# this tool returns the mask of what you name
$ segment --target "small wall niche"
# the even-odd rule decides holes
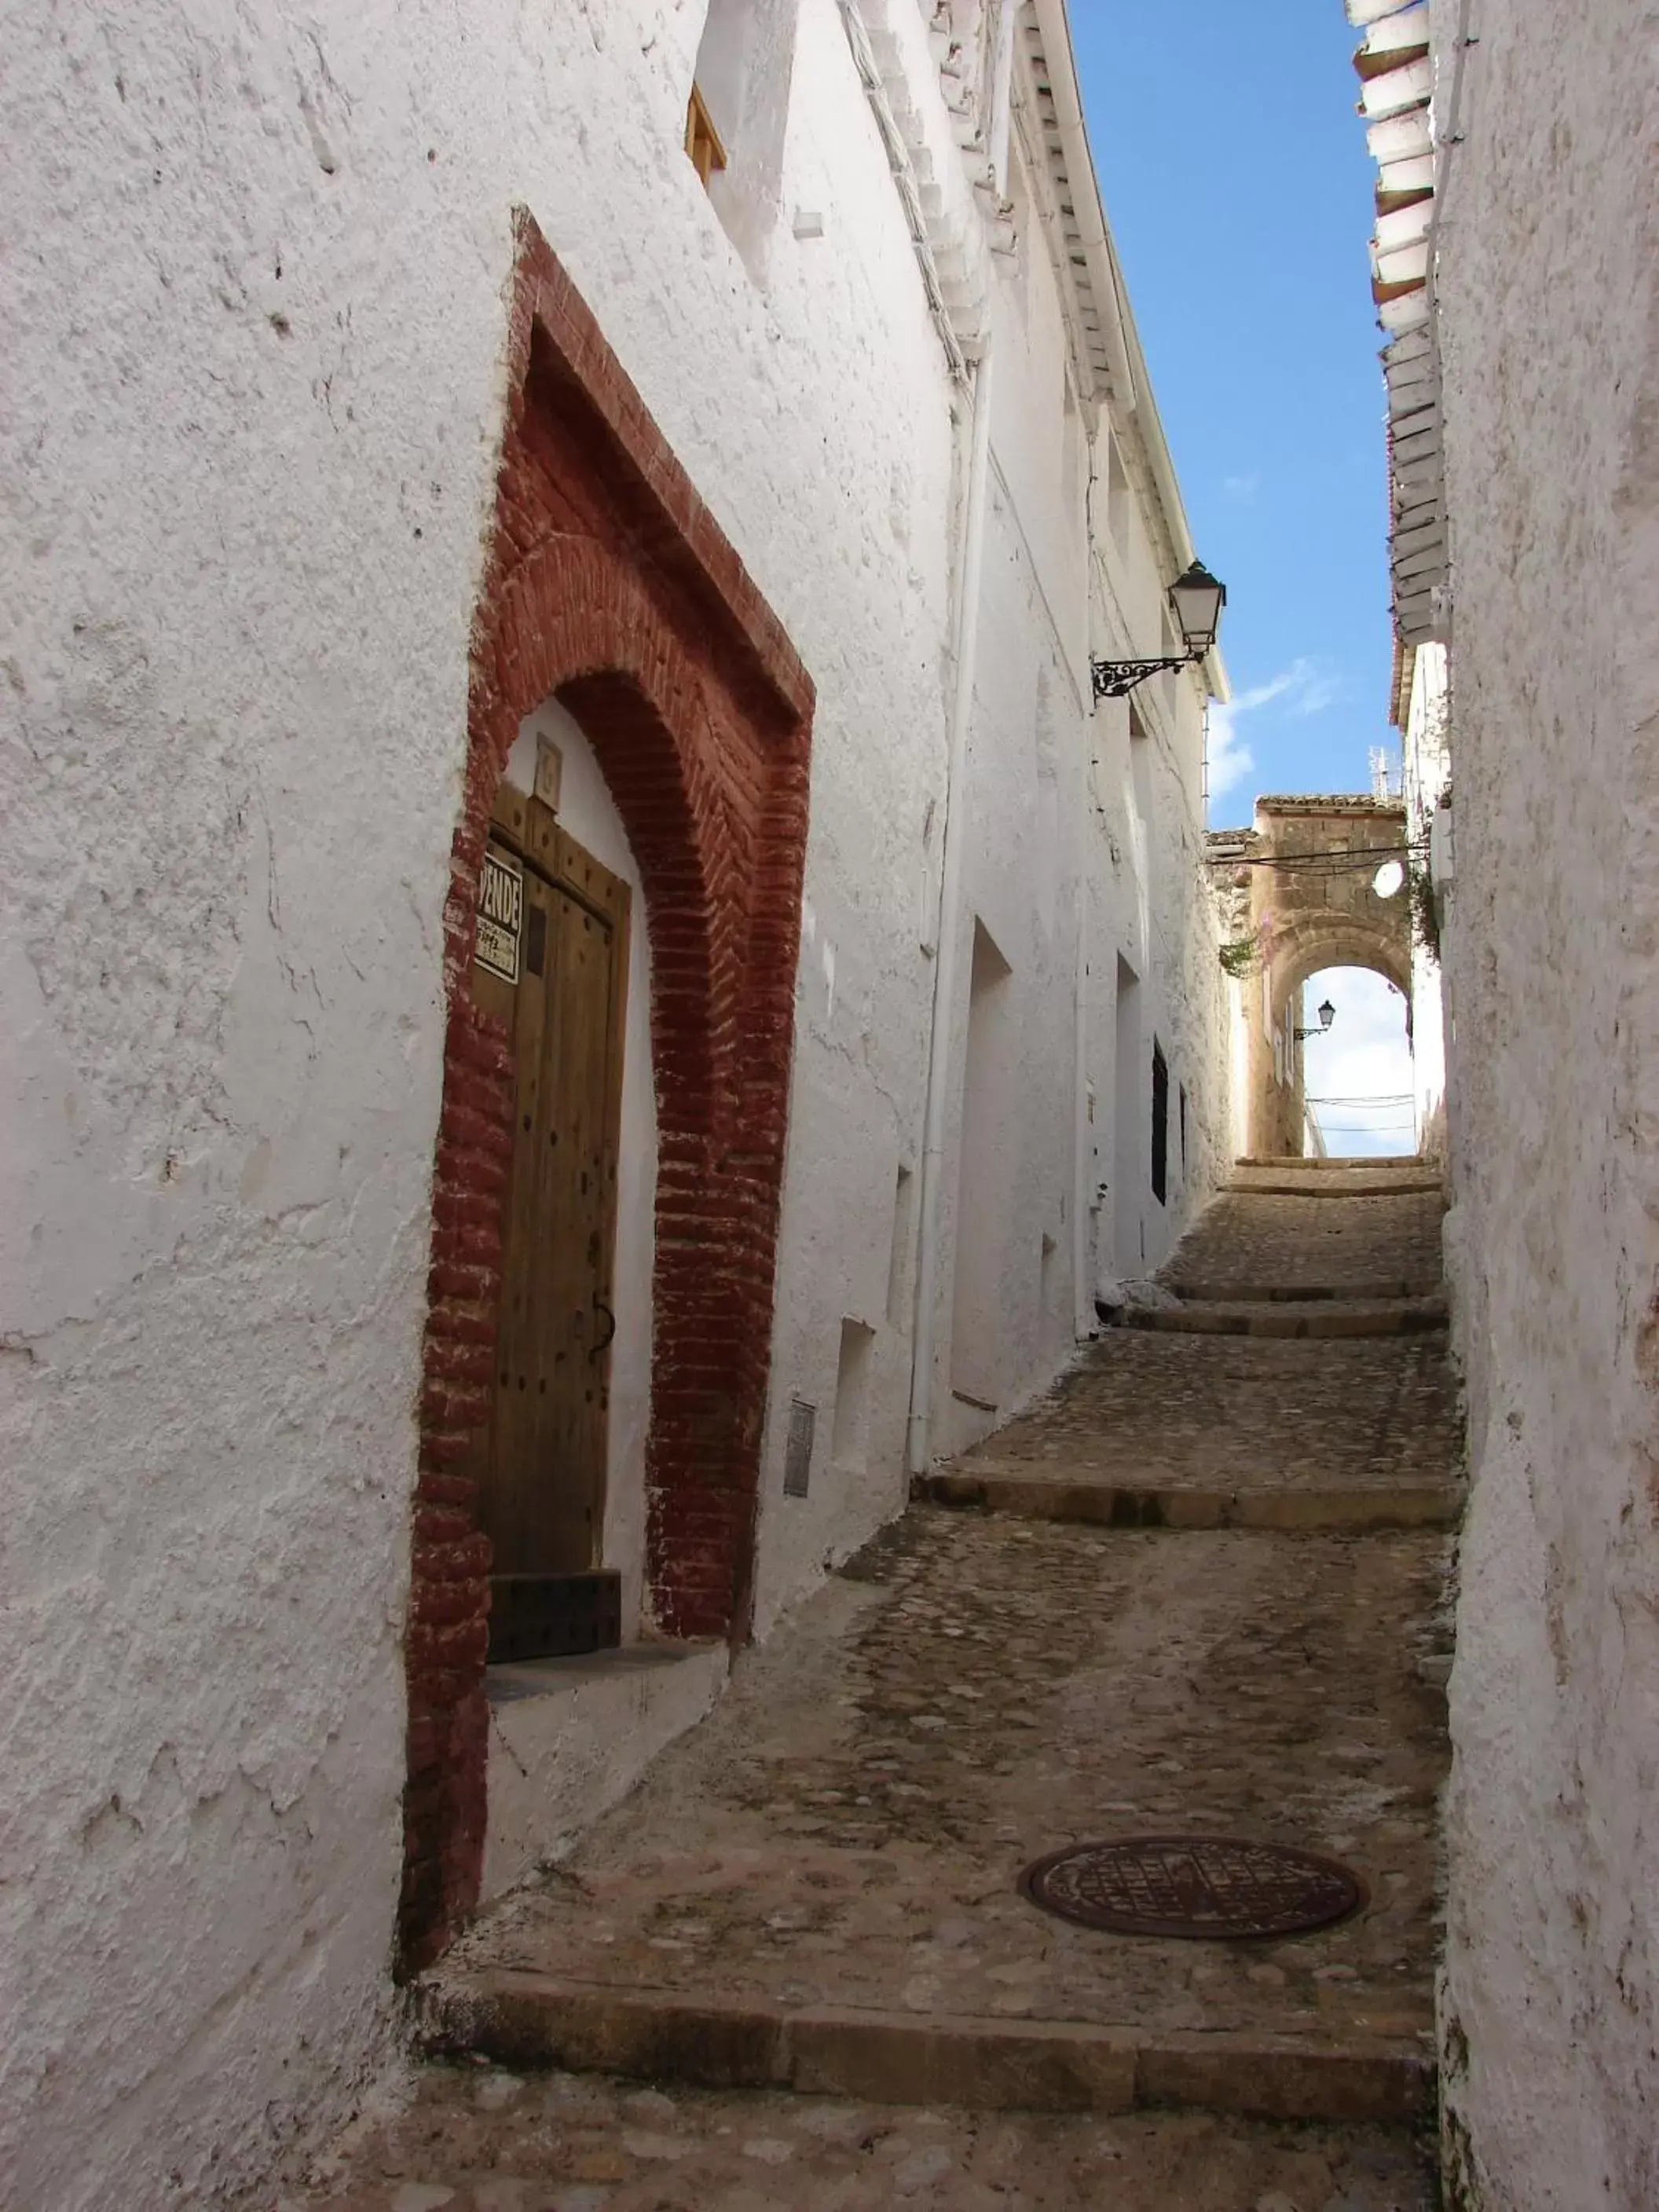
[[[1012,969],[982,921],[975,916],[967,1018],[957,1170],[955,1262],[951,1352],[951,1389],[969,1404],[994,1408],[1000,1399],[1006,1352],[1005,1264],[1012,1151],[1009,1133],[1018,1127],[1018,1025]]]
[[[817,1405],[797,1397],[792,1398],[786,1437],[783,1489],[786,1498],[804,1498],[809,1495],[811,1462],[816,1431]]]
[[[870,1367],[875,1331],[858,1321],[845,1318],[842,1325],[836,1390],[831,1433],[831,1460],[837,1468],[862,1468],[867,1455]]]
[[[911,1169],[902,1164],[896,1169],[885,1313],[890,1326],[902,1332],[907,1328],[910,1269],[909,1256],[913,1232],[915,1181]]]

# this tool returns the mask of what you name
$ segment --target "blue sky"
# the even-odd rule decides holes
[[[1097,167],[1200,556],[1229,586],[1222,642],[1236,698],[1231,711],[1212,710],[1212,822],[1246,822],[1257,792],[1370,788],[1369,749],[1398,743],[1387,721],[1391,641],[1388,605],[1382,388],[1367,256],[1376,172],[1365,147],[1351,58],[1357,40],[1338,0],[1073,0],[1071,20]]]

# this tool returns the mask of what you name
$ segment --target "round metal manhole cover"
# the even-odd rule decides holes
[[[1326,1929],[1366,1905],[1369,1894],[1361,1876],[1340,1863],[1300,1850],[1227,1838],[1182,1836],[1140,1838],[1076,1844],[1036,1861],[1018,1877],[1020,1892],[1041,1908],[1079,1924],[1122,1934],[1218,1940],[1285,1936]]]

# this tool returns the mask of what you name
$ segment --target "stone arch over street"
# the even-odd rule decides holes
[[[484,1837],[490,1546],[477,1521],[479,1457],[489,1424],[501,1271],[503,1202],[514,1119],[514,1056],[506,1025],[476,1005],[471,983],[480,881],[495,791],[524,717],[556,696],[586,730],[640,866],[652,953],[651,1031],[659,1139],[650,1411],[646,1448],[646,1606],[668,1636],[742,1636],[747,1625],[787,1113],[807,809],[812,686],[781,627],[702,502],[534,222],[522,214],[509,337],[509,399],[492,541],[474,625],[465,776],[444,923],[447,1018],[442,1115],[436,1159],[406,1658],[409,1705],[402,1956],[411,1969],[433,1958],[477,1899]]]
[[[1410,1030],[1411,945],[1406,812],[1401,802],[1354,794],[1261,797],[1251,830],[1213,832],[1209,842],[1230,943],[1239,949],[1243,1009],[1241,1060],[1234,1073],[1243,1103],[1243,1151],[1252,1158],[1301,1153],[1304,1145],[1304,1103],[1302,1048],[1296,1037],[1302,984],[1328,967],[1357,967],[1379,973],[1406,996]],[[1374,880],[1387,860],[1398,861],[1402,881],[1389,896],[1378,894]]]

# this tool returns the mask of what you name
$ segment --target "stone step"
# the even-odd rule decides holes
[[[1438,1176],[1419,1174],[1408,1176],[1387,1177],[1374,1174],[1320,1176],[1316,1175],[1299,1176],[1264,1171],[1252,1177],[1232,1176],[1222,1188],[1231,1194],[1292,1196],[1317,1200],[1429,1194],[1443,1194],[1443,1182]]]
[[[1279,1302],[1250,1302],[1231,1296],[1226,1298],[1124,1308],[1121,1325],[1135,1329],[1165,1333],[1304,1339],[1374,1338],[1419,1334],[1443,1328],[1448,1321],[1444,1298],[1354,1298],[1325,1301],[1291,1297]]]
[[[512,2068],[553,2068],[717,2088],[769,2088],[888,2104],[1010,2111],[1123,2112],[1158,2105],[1291,2121],[1419,2121],[1433,2111],[1434,2074],[1423,2032],[1334,2039],[1219,2031],[1160,2032],[1073,2021],[1023,2021],[717,1997],[667,1990],[605,1987],[532,1970],[492,1967],[471,1972],[437,1970],[416,1990],[421,2034],[431,2053],[474,2051]]]
[[[1426,1273],[1418,1277],[1348,1284],[1236,1282],[1225,1279],[1181,1279],[1170,1281],[1165,1286],[1181,1301],[1238,1304],[1321,1303],[1332,1301],[1431,1300],[1443,1296],[1442,1276]]]
[[[916,1505],[738,1663],[723,1700],[568,1856],[503,1899],[465,1936],[425,1986],[434,2036],[507,2063],[680,2081],[716,2092],[786,2092],[981,2108],[1121,2109],[1166,2102],[1231,2115],[1401,2119],[1429,2095],[1437,1866],[1433,1815],[1443,1767],[1444,1693],[1416,1670],[1435,1643],[1447,1542],[1439,1528],[1290,1536],[1245,1528],[1182,1534],[1058,1526]],[[1199,1835],[1278,1841],[1340,1859],[1369,1893],[1363,1909],[1322,1930],[1255,1940],[1189,1940],[1077,1925],[1037,1907],[1021,1881],[1037,1858],[1077,1842]]]
[[[599,2212],[599,2208],[690,2207],[710,2212],[848,2212],[848,2208],[934,2208],[934,2212],[1038,2206],[1049,2212],[1236,2212],[1265,2205],[1270,2212],[1425,2212],[1439,2201],[1423,2140],[1408,2123],[1291,2124],[1157,2107],[1111,2114],[1008,2111],[989,2118],[940,2102],[914,2111],[874,2100],[808,2098],[768,2089],[659,2088],[588,2075],[513,2073],[467,2058],[428,2063],[416,2078],[414,2100],[382,2100],[383,2118],[365,2112],[301,2186],[280,2201],[287,2212]]]
[[[1462,1517],[1465,1497],[1458,1483],[1255,1485],[1225,1488],[1170,1482],[1130,1485],[1062,1473],[1003,1469],[978,1460],[969,1468],[940,1468],[911,1479],[912,1500],[1029,1520],[1138,1529],[1206,1530],[1228,1528],[1334,1532],[1455,1527]]]
[[[1416,1173],[1429,1172],[1430,1164],[1419,1155],[1356,1156],[1312,1158],[1301,1155],[1240,1156],[1232,1164],[1237,1170],[1261,1169],[1337,1174],[1362,1169]]]

